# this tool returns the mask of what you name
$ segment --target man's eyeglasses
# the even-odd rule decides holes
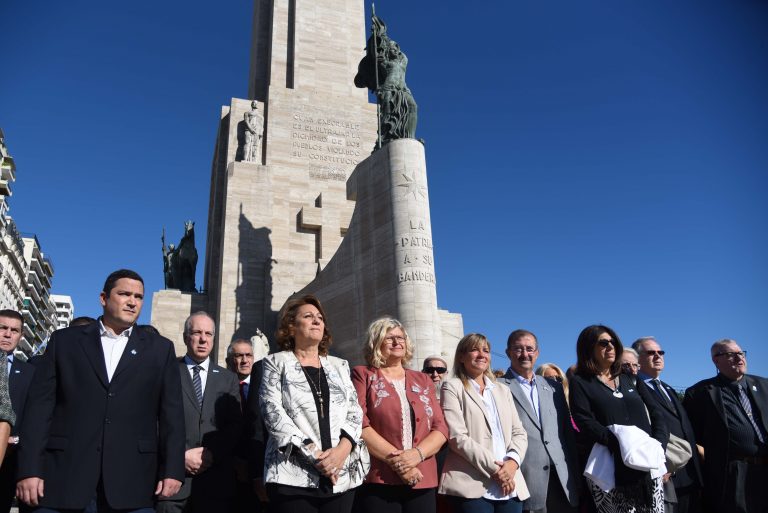
[[[646,355],[651,355],[651,356],[655,355],[664,356],[666,351],[662,350],[657,350],[659,351],[651,350],[643,350],[642,353]]]
[[[640,367],[640,365],[638,364],[627,362],[623,363],[621,365],[622,368],[630,368],[639,369]]]
[[[734,360],[738,357],[746,359],[747,351],[739,351],[737,352],[720,352],[715,354],[714,356],[717,357],[724,356],[730,360]]]
[[[425,367],[422,372],[428,374],[432,374],[436,372],[439,374],[443,374],[447,372],[447,368],[445,367],[435,367],[429,366],[431,367]]]
[[[512,347],[508,349],[510,350],[509,351],[514,354],[521,354],[525,353],[530,354],[534,354],[537,350],[537,348],[531,347]]]

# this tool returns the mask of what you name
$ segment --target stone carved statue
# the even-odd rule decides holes
[[[262,359],[269,354],[270,349],[268,340],[265,334],[261,330],[257,329],[255,335],[249,338],[253,345],[254,363]]]
[[[414,138],[417,124],[417,105],[405,82],[405,77],[408,60],[397,43],[388,37],[385,23],[373,14],[371,36],[367,41],[365,57],[360,61],[354,81],[355,85],[360,88],[366,87],[376,94],[380,110],[379,128],[381,143],[385,144],[393,140],[404,138]]]
[[[241,153],[243,161],[250,162],[260,162],[261,141],[263,136],[263,128],[264,118],[258,111],[258,102],[254,100],[251,104],[251,110],[244,114],[244,142]]]
[[[161,239],[162,243],[164,280],[166,289],[176,289],[186,292],[195,292],[195,274],[198,257],[195,245],[194,222],[188,220],[185,224],[185,232],[177,248],[172,243],[166,248],[165,237],[165,228],[163,232]]]

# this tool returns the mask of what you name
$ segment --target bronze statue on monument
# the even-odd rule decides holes
[[[379,137],[376,149],[393,140],[405,138],[415,138],[417,119],[417,105],[405,81],[405,77],[408,60],[397,43],[388,36],[386,24],[373,13],[371,33],[366,45],[366,55],[359,63],[358,72],[354,80],[355,85],[360,88],[366,87],[374,93],[377,98],[379,121]]]
[[[165,228],[163,228],[161,239],[162,243],[163,261],[164,281],[166,289],[177,289],[183,292],[196,292],[195,281],[196,266],[198,257],[195,245],[194,222],[190,220],[185,222],[185,232],[177,248],[172,243],[166,247],[165,234]]]

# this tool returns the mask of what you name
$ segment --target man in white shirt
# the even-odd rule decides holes
[[[31,506],[41,505],[37,512],[80,511],[96,507],[99,512],[151,512],[155,496],[171,496],[177,492],[183,478],[184,423],[178,369],[172,343],[161,336],[134,327],[144,301],[144,285],[141,276],[131,270],[121,269],[109,275],[99,297],[104,312],[97,323],[58,330],[51,336],[45,353],[35,359],[35,379],[30,387],[20,434],[17,497]]]
[[[179,365],[186,433],[185,469],[186,475],[183,485],[176,495],[158,500],[155,511],[163,513],[229,511],[234,492],[235,479],[234,454],[242,434],[242,419],[238,379],[232,372],[213,363],[210,358],[215,336],[215,324],[210,315],[201,311],[189,316],[185,322],[183,336],[187,351],[186,355],[179,359]]]

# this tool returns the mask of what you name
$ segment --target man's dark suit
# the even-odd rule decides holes
[[[18,478],[39,477],[44,480],[44,496],[40,501],[41,505],[55,509],[81,509],[87,506],[100,486],[109,505],[117,509],[135,509],[151,507],[157,482],[163,478],[184,479],[184,422],[178,366],[171,341],[162,337],[134,327],[111,381],[108,377],[99,329],[100,322],[85,326],[72,327],[54,332],[43,355],[35,359],[35,380],[30,388],[21,432]]]
[[[694,513],[699,511],[697,497],[702,484],[701,461],[696,446],[696,436],[687,414],[674,389],[664,382],[660,382],[671,401],[671,406],[659,393],[652,382],[648,387],[653,391],[652,395],[657,400],[671,434],[686,440],[690,445],[693,453],[690,461],[682,468],[678,469],[672,479],[676,491],[677,503],[676,512],[685,513],[689,511]],[[641,380],[648,377],[640,375]]]
[[[209,363],[207,378],[204,391],[202,408],[199,406],[190,374],[184,358],[180,358],[178,363],[183,400],[183,405],[186,430],[186,449],[204,447],[210,451],[213,457],[213,465],[196,476],[186,476],[179,492],[169,499],[159,501],[157,507],[158,511],[171,511],[184,509],[184,511],[227,511],[226,503],[233,496],[235,485],[234,452],[241,438],[242,428],[242,418],[239,389],[239,382],[236,375],[225,368]]]
[[[11,436],[17,436],[23,420],[23,416],[27,395],[34,376],[35,367],[32,365],[14,357],[9,377],[9,391],[12,407],[16,415],[16,422],[11,431]],[[16,473],[18,461],[18,447],[14,445],[9,445],[8,450],[0,468],[0,513],[5,513],[10,510],[16,487]]]
[[[267,431],[263,424],[259,401],[260,390],[263,373],[263,359],[253,363],[248,397],[244,410],[245,422],[244,439],[249,465],[249,474],[251,479],[263,479],[264,473],[264,461]]]
[[[687,390],[683,403],[695,432],[697,443],[704,447],[704,455],[703,470],[704,476],[703,505],[706,511],[734,511],[739,500],[744,501],[744,496],[734,498],[729,496],[734,493],[728,481],[733,459],[729,453],[730,434],[723,401],[723,393],[730,393],[726,388],[725,380],[715,377],[701,381]],[[756,418],[762,419],[762,426],[768,426],[768,379],[746,374],[743,379],[754,406],[753,413]]]

